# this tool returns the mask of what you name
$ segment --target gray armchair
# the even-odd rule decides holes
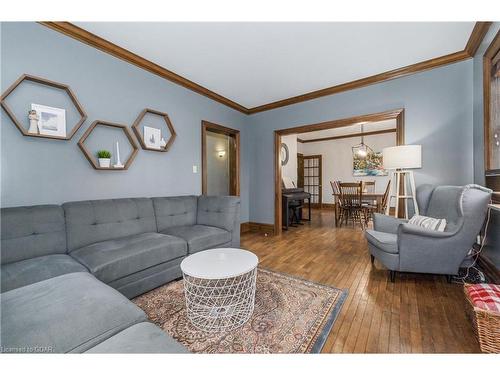
[[[372,262],[376,258],[386,267],[390,270],[391,281],[394,281],[396,272],[410,272],[435,274],[456,275],[461,265],[475,241],[484,223],[491,196],[491,190],[477,185],[455,186],[442,186],[422,185],[417,190],[417,199],[421,215],[437,218],[444,218],[448,221],[444,232],[429,230],[409,223],[405,220],[379,214],[374,214],[374,230],[366,230],[365,235],[367,240]]]

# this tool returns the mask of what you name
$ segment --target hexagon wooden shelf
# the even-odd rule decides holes
[[[151,109],[146,108],[142,111],[134,122],[132,128],[143,150],[162,152],[166,152],[174,141],[176,137],[176,133],[168,115],[165,113]],[[156,149],[147,147],[143,139],[143,135],[139,128],[139,126],[144,117],[148,113],[149,113],[163,117],[169,131],[171,135],[164,148]]]
[[[90,126],[82,136],[78,142],[78,145],[84,154],[86,158],[91,164],[94,169],[99,170],[127,170],[133,161],[138,152],[139,148],[135,142],[132,135],[130,131],[126,125],[118,124],[99,120],[95,120]],[[125,134],[133,150],[131,154],[125,163],[123,168],[115,168],[111,167],[107,168],[100,167],[96,159],[89,151],[86,147],[84,143],[85,141],[97,126],[103,126],[117,128],[121,129]]]
[[[23,74],[3,93],[0,99],[0,104],[14,124],[22,134],[24,136],[36,137],[63,140],[70,140],[86,119],[87,116],[81,105],[78,101],[75,95],[69,86],[67,85],[52,81],[40,77],[32,76],[34,75]],[[64,137],[54,136],[50,135],[34,134],[29,133],[25,127],[21,124],[7,104],[5,100],[23,81],[29,81],[63,90],[67,93],[73,104],[81,116],[80,120],[75,124],[70,132]]]

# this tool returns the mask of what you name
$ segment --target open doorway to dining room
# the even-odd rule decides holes
[[[382,196],[391,177],[382,169],[381,150],[386,147],[404,144],[404,108],[382,112],[277,130],[274,134],[275,207],[274,234],[281,234],[283,229],[288,229],[290,221],[303,219],[302,212],[296,215],[289,205],[295,191],[310,194],[310,201],[313,208],[335,209],[335,223],[338,223],[337,208],[330,182],[339,181],[349,183],[360,182],[363,186],[371,185],[374,197]],[[304,200],[304,204],[298,204],[301,210],[309,205]],[[365,162],[368,158],[370,163]]]

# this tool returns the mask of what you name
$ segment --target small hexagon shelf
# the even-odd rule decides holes
[[[78,101],[75,95],[69,86],[67,85],[52,81],[40,77],[32,76],[34,75],[23,74],[3,93],[0,99],[0,104],[14,124],[22,134],[24,136],[25,136],[64,140],[70,140],[86,119],[87,116],[81,105]],[[14,113],[7,104],[5,100],[23,81],[29,81],[43,85],[50,86],[65,91],[80,115],[79,121],[75,124],[70,132],[64,137],[49,135],[28,133],[28,131],[15,116]]]
[[[162,112],[147,108],[142,111],[134,122],[132,128],[143,150],[162,152],[167,152],[169,148],[174,141],[176,137],[176,133],[174,128],[167,114]],[[145,144],[141,130],[139,128],[140,124],[146,115],[148,113],[155,115],[161,116],[164,120],[170,133],[170,136],[165,146],[159,149],[149,147]]]
[[[82,136],[78,142],[78,145],[84,154],[86,158],[91,164],[94,169],[99,170],[127,170],[133,161],[138,152],[139,148],[135,142],[133,138],[132,134],[126,125],[118,124],[99,120],[95,120],[90,126]],[[130,155],[124,165],[124,167],[118,168],[110,167],[108,168],[100,167],[96,159],[88,149],[85,145],[86,140],[97,126],[102,126],[121,129],[124,133],[132,148],[132,151]]]

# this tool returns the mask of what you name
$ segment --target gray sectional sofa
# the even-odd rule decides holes
[[[215,247],[240,247],[240,201],[238,197],[181,196],[177,197],[139,198],[70,202],[60,206],[52,205],[6,208],[1,209],[1,287],[0,302],[1,312],[0,347],[3,352],[68,352],[117,353],[188,352],[185,348],[147,320],[145,313],[128,299],[134,297],[180,277],[180,262],[189,254]]]

